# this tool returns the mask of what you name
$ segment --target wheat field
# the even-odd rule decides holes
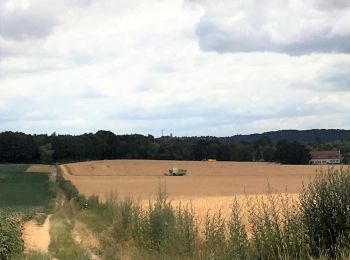
[[[76,185],[80,192],[87,196],[96,195],[103,201],[111,194],[116,194],[120,198],[131,197],[139,201],[145,206],[156,197],[159,188],[165,189],[174,206],[179,204],[188,205],[200,216],[206,215],[208,211],[213,213],[221,210],[222,216],[228,216],[230,212],[230,206],[235,198],[243,205],[247,198],[259,199],[269,193],[275,194],[284,193],[296,198],[301,190],[318,171],[323,169],[327,166],[297,165],[283,165],[271,163],[251,162],[214,162],[180,161],[134,160],[103,160],[66,164],[61,167],[65,178],[72,181]],[[188,176],[178,177],[163,176],[172,167],[184,168],[188,170]]]

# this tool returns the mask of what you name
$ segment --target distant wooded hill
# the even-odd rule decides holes
[[[192,160],[215,159],[222,161],[265,161],[292,164],[303,164],[309,162],[309,151],[314,150],[340,150],[343,157],[343,162],[350,162],[350,130],[338,130],[334,129],[326,130],[319,129],[299,131],[295,130],[286,130],[248,135],[238,135],[230,137],[180,137],[164,136],[156,139],[151,135],[146,136],[137,134],[129,135],[117,135],[110,131],[101,130],[95,133],[76,135],[33,135],[17,132],[6,132],[0,133],[0,162],[9,163],[40,162],[44,163],[110,159],[147,159],[170,160]]]
[[[289,141],[296,141],[306,143],[324,143],[333,142],[339,140],[350,140],[350,130],[334,129],[313,129],[311,130],[283,130],[266,132],[261,134],[237,135],[229,137],[224,137],[220,138],[223,143],[238,143],[243,141],[253,143],[264,136],[269,137],[272,142],[276,143],[281,140],[285,139]]]

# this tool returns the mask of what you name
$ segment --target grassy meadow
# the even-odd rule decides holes
[[[20,254],[23,250],[23,242],[21,238],[21,230],[25,222],[34,217],[38,213],[43,213],[47,211],[51,197],[53,196],[53,190],[49,180],[49,172],[35,172],[27,171],[30,165],[22,164],[4,164],[0,166],[0,259],[9,259],[15,255]]]

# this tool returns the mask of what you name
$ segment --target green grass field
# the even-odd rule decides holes
[[[0,164],[0,174],[4,173],[23,173],[28,169],[30,165],[26,164]]]
[[[0,208],[7,207],[39,207],[47,205],[50,197],[48,189],[48,182],[49,178],[48,174],[42,173],[29,173],[25,172],[29,165],[0,165]]]
[[[22,164],[0,164],[0,259],[10,259],[16,255],[21,253],[23,249],[23,242],[21,238],[21,231],[23,224],[31,218],[38,212],[45,212],[49,205],[50,200],[53,194],[50,191],[49,172],[47,173],[26,172],[26,171],[30,165]]]

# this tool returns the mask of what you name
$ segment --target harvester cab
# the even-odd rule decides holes
[[[187,170],[185,169],[171,168],[173,169],[169,169],[169,175],[172,176],[183,176],[187,174]]]

